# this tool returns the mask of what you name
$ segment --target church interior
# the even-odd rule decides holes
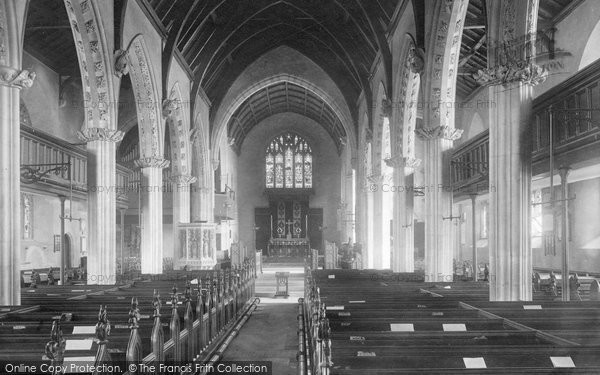
[[[600,373],[600,117],[600,1],[591,0],[0,0],[0,373],[345,374],[439,374]]]

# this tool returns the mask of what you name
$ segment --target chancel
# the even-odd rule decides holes
[[[25,372],[48,365],[88,373],[197,373],[253,371],[276,374],[486,373],[600,373],[600,126],[600,3],[596,0],[168,0],[0,0],[0,373]]]

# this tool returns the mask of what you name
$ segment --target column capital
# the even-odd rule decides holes
[[[79,139],[86,143],[94,141],[116,142],[120,142],[124,136],[124,132],[117,130],[109,129],[107,128],[92,127],[88,128],[85,128],[77,132],[77,135]]]
[[[182,185],[187,185],[193,183],[197,181],[197,177],[190,175],[177,175],[170,177],[170,181],[177,184]]]
[[[393,168],[398,169],[406,167],[411,168],[415,168],[419,166],[421,162],[421,159],[414,158],[410,157],[394,156],[383,160],[389,167]]]
[[[135,165],[140,168],[155,168],[162,169],[166,168],[170,165],[170,161],[160,157],[152,156],[153,157],[139,158],[141,159],[135,161]]]
[[[473,76],[477,83],[484,86],[504,85],[515,82],[520,82],[534,86],[545,81],[548,75],[548,71],[543,67],[533,63],[523,60],[508,63],[503,65],[499,65],[489,68],[478,70]]]
[[[5,86],[19,88],[30,88],[33,84],[36,77],[36,73],[32,71],[15,69],[7,66],[0,65],[0,85]]]
[[[445,125],[431,128],[416,128],[415,132],[420,139],[426,140],[443,139],[453,141],[458,140],[462,136],[463,130],[459,129]]]

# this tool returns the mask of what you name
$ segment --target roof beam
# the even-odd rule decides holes
[[[271,104],[270,96],[269,92],[269,88],[267,85],[266,90],[266,95],[269,111],[272,116],[273,112]]]
[[[385,31],[379,23],[372,20],[369,14],[361,1],[362,0],[355,0],[359,6],[368,22],[372,32],[377,41],[383,64],[385,76],[386,96],[392,100],[393,100],[393,79],[392,74],[393,70],[392,65],[392,57],[390,49],[385,36]],[[373,4],[370,2],[366,2],[365,5],[368,4]]]
[[[476,44],[475,46],[471,47],[469,51],[464,57],[459,60],[458,66],[459,68],[465,65],[475,54],[483,45],[486,41],[487,35],[485,32],[480,39]]]
[[[195,0],[188,11],[184,14],[180,14],[187,10],[183,8],[178,8],[179,14],[175,15],[174,20],[175,23],[173,28],[169,32],[167,36],[167,40],[164,48],[162,54],[162,96],[165,100],[168,96],[168,77],[170,69],[174,56],[174,52],[176,48],[178,39],[188,18],[193,12],[200,2],[200,0]]]

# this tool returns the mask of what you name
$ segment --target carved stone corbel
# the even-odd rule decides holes
[[[129,72],[130,63],[129,59],[128,50],[119,50],[114,51],[114,73],[117,77],[121,78],[123,75],[127,75]]]
[[[220,160],[216,159],[211,159],[211,163],[213,170],[216,170],[219,166],[220,164]]]
[[[36,73],[32,71],[26,70],[19,70],[6,66],[0,66],[0,85],[11,87],[22,88],[31,88],[36,77]]]
[[[389,99],[386,98],[382,99],[382,116],[384,117],[391,118],[392,112],[392,101]]]
[[[409,64],[411,72],[415,74],[422,74],[425,65],[423,56],[421,51],[415,48],[411,48],[409,52]]]
[[[163,118],[167,118],[176,115],[179,110],[180,106],[179,105],[179,101],[175,99],[164,99],[162,105],[162,114]]]

